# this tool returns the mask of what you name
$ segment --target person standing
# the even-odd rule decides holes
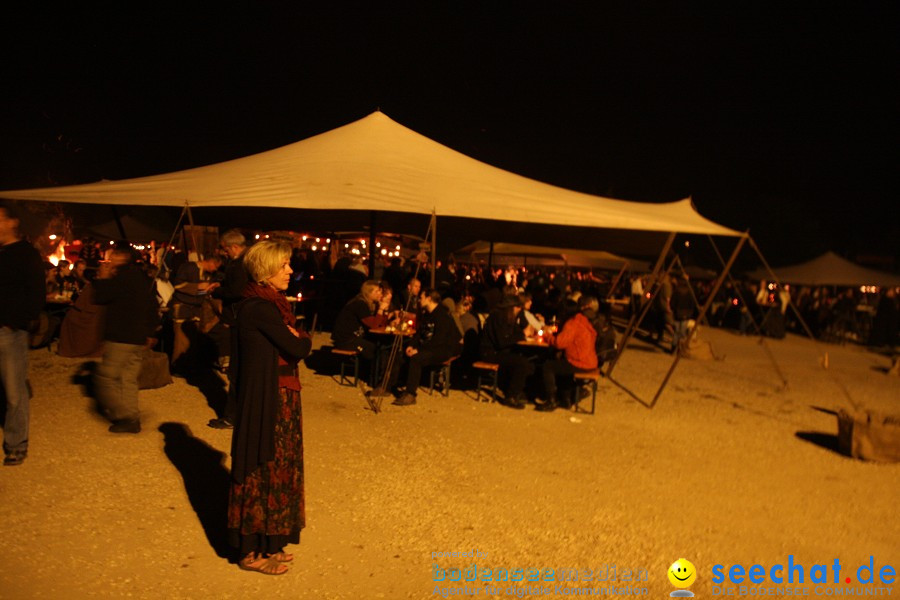
[[[28,366],[29,332],[44,306],[46,299],[45,276],[41,256],[32,245],[18,236],[19,216],[15,206],[3,201],[0,205],[0,374],[6,397],[6,415],[3,427],[4,433],[3,449],[5,454],[4,466],[14,466],[22,464],[27,456],[28,446],[30,411],[30,391],[27,378]]]
[[[305,508],[300,384],[297,374],[297,363],[311,352],[311,340],[307,334],[294,328],[294,315],[284,293],[290,283],[290,246],[284,242],[264,240],[247,249],[244,261],[250,280],[244,292],[245,299],[236,306],[236,351],[232,356],[237,382],[237,410],[232,441],[232,479],[228,501],[227,524],[229,543],[239,551],[238,565],[241,569],[269,575],[284,575],[293,556],[283,551],[286,544],[299,543],[300,530],[305,526]]]
[[[106,415],[112,422],[108,430],[113,433],[139,433],[141,429],[138,401],[138,380],[145,348],[150,347],[155,343],[154,335],[159,323],[158,305],[155,299],[151,280],[137,263],[136,253],[126,244],[119,244],[111,253],[110,262],[100,264],[98,275],[94,283],[94,303],[106,306],[106,316],[104,328],[104,352],[102,361],[93,377],[99,404]]]
[[[674,322],[673,340],[670,352],[674,353],[679,351],[679,345],[685,341],[690,329],[690,322],[696,315],[696,303],[686,274],[673,276],[674,286],[670,304]]]
[[[218,429],[233,429],[236,407],[234,374],[230,366],[231,344],[231,330],[235,322],[234,308],[243,297],[243,293],[249,281],[243,262],[243,256],[246,250],[246,239],[240,231],[233,229],[223,233],[220,239],[220,247],[229,258],[224,270],[224,277],[220,286],[213,291],[212,296],[221,301],[221,315],[219,323],[210,331],[210,335],[215,341],[219,351],[219,365],[226,370],[229,382],[227,399],[221,416],[210,420],[207,426]]]
[[[184,262],[178,267],[172,279],[174,292],[171,304],[174,334],[171,364],[175,371],[184,374],[189,374],[199,368],[208,366],[202,363],[206,357],[202,357],[200,324],[203,304],[205,296],[219,286],[218,282],[210,281],[210,275],[218,270],[223,262],[221,256],[212,256],[201,260]]]

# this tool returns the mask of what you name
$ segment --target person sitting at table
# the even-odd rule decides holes
[[[332,341],[335,349],[344,350],[353,350],[360,353],[360,357],[366,361],[373,361],[376,355],[377,345],[372,340],[366,339],[365,334],[370,330],[384,327],[390,323],[391,313],[389,307],[383,305],[383,294],[379,281],[367,280],[362,285],[358,294],[343,307],[336,317],[332,332]],[[373,395],[386,395],[385,391],[378,389],[373,391]],[[391,378],[396,381],[396,373]]]
[[[540,330],[544,328],[544,318],[531,312],[533,301],[532,295],[527,292],[518,294],[522,306],[522,310],[517,317],[517,323],[523,330],[529,325],[536,330]]]
[[[410,276],[405,290],[400,299],[400,309],[406,312],[415,314],[419,310],[418,300],[421,290],[421,282],[416,276]]]
[[[461,333],[446,306],[442,302],[440,293],[434,290],[426,290],[421,293],[419,300],[422,311],[415,334],[405,351],[408,360],[408,370],[405,393],[392,403],[401,406],[416,404],[416,394],[424,367],[438,366],[461,352]]]
[[[505,404],[512,408],[521,409],[525,407],[524,389],[527,377],[534,373],[534,366],[525,356],[517,352],[517,344],[525,339],[526,335],[534,335],[534,330],[529,326],[524,330],[517,326],[516,320],[523,306],[517,295],[506,295],[489,315],[484,324],[480,346],[481,359],[499,365],[498,376],[509,376],[509,384],[505,394]]]
[[[598,333],[595,323],[599,306],[598,299],[589,295],[581,295],[578,301],[579,312],[565,322],[561,331],[555,337],[550,335],[549,342],[562,351],[565,357],[546,361],[543,366],[544,402],[535,409],[544,412],[554,411],[558,406],[568,407],[568,402],[557,395],[557,376],[562,375],[570,376],[578,372],[592,371],[598,368],[598,358],[596,352],[596,344]]]

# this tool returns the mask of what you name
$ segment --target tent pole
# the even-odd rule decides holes
[[[436,267],[437,246],[436,242],[437,234],[436,215],[436,211],[433,209],[431,224],[431,269],[430,286],[433,291],[435,289]]]
[[[770,360],[775,371],[782,383],[782,389],[786,389],[789,383],[779,366],[775,357],[765,340],[760,327],[757,323],[752,313],[749,309],[749,305],[744,298],[739,286],[730,273],[728,275],[730,283],[734,286],[735,292],[745,308],[756,333],[760,336],[759,342]],[[724,268],[725,262],[711,235],[707,235],[708,239]]]
[[[817,350],[821,348],[819,342],[815,337],[806,323],[791,297],[789,304]],[[862,406],[855,402],[846,387],[839,381],[834,373],[826,367],[826,371],[831,377],[833,382],[839,387],[846,398],[855,410],[860,410]],[[769,274],[780,287],[781,283],[771,268],[753,239],[748,236],[751,247],[754,249]]]
[[[658,257],[651,275],[651,288],[657,288],[655,293],[651,297],[642,310],[639,315],[633,313],[624,333],[618,350],[609,365],[606,372],[606,377],[610,376],[622,354],[623,354],[629,340],[648,311],[650,306],[658,291],[659,273],[664,262],[665,258],[672,246],[677,232],[671,232],[668,237]],[[671,269],[671,265],[666,271],[666,274]]]
[[[778,278],[773,271],[753,239],[750,237],[750,242],[751,246],[755,251],[763,264],[766,270],[774,281],[780,286],[782,285]],[[806,323],[793,301],[792,297],[788,304],[792,309],[800,322],[803,326],[807,334],[811,340],[816,341],[815,337]]]
[[[705,316],[714,299],[720,288],[722,283],[736,260],[738,254],[749,237],[749,235],[745,233],[740,239],[729,259],[722,273],[717,279],[715,284],[702,308],[698,317],[693,326],[688,332],[686,339],[690,340],[696,330],[699,323]],[[679,349],[675,347],[673,361],[667,373],[649,406],[652,410],[665,388],[681,357],[681,353]]]
[[[734,286],[735,292],[743,305],[747,307],[751,322],[757,334],[761,334],[761,330],[751,312],[749,312],[749,305],[744,297],[738,284],[730,273],[728,274],[729,282]],[[713,248],[723,267],[724,267],[726,263],[724,258],[720,252],[711,235],[707,235],[708,238]]]
[[[121,221],[119,213],[116,205],[111,205],[111,208],[117,228],[123,241],[128,239],[123,225]]]
[[[163,252],[159,259],[159,267],[160,271],[166,269],[165,260],[169,251],[180,228],[188,208],[187,202],[178,220],[168,243],[163,250]]]
[[[196,253],[197,253],[198,259],[202,260],[204,258],[199,249],[196,237],[195,227],[190,207],[186,202],[185,207],[190,225],[191,229],[190,241]]]
[[[619,272],[613,281],[608,292],[606,296],[607,299],[612,296],[615,289],[623,275],[625,271],[628,266],[628,263],[623,263],[623,265]]]
[[[370,211],[370,222],[369,245],[369,279],[374,279],[375,275],[375,262],[377,258],[376,249],[376,241],[377,211]]]
[[[695,305],[698,309],[702,308],[692,286],[688,282],[688,287]],[[683,264],[681,260],[679,255],[676,254],[676,259],[678,267],[680,268],[683,276],[687,279],[688,277]],[[709,326],[708,320],[704,318],[704,322]]]

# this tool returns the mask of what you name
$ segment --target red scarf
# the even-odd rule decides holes
[[[295,326],[296,320],[290,305],[286,298],[286,296],[271,286],[259,284],[260,283],[252,282],[245,287],[243,294],[244,298],[257,297],[272,302],[278,309],[281,316],[286,326],[292,328]],[[301,388],[298,378],[294,375],[288,375],[280,374],[278,378],[279,382],[279,387],[283,387],[299,391]],[[280,365],[285,366],[291,364],[279,355],[278,361]],[[300,336],[307,336],[304,332],[300,331]],[[296,373],[296,363],[293,363],[294,370]]]
[[[258,297],[271,302],[276,305],[286,326],[294,328],[296,320],[290,305],[286,298],[286,296],[271,286],[259,284],[255,282],[251,282],[244,288],[243,297]]]

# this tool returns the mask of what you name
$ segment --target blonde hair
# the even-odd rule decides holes
[[[367,304],[372,311],[376,308],[376,302],[371,298],[372,294],[376,289],[380,290],[381,288],[380,282],[375,280],[366,280],[361,286],[359,295]]]
[[[264,240],[255,244],[246,251],[243,260],[244,267],[252,281],[261,283],[276,274],[282,267],[284,260],[291,256],[291,246],[286,242],[274,240]]]

